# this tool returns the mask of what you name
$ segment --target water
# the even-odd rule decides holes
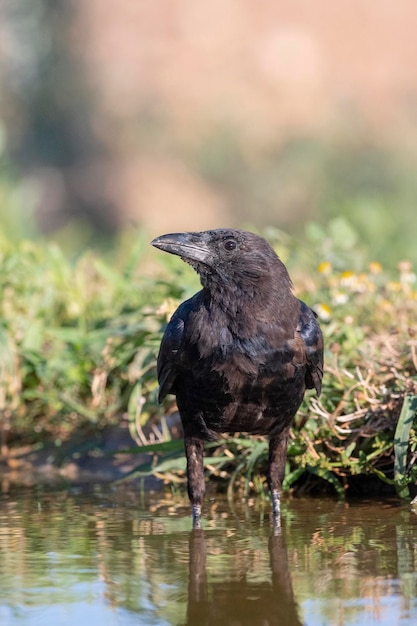
[[[417,623],[417,517],[411,508],[394,502],[358,502],[349,504],[317,499],[284,500],[281,533],[274,532],[269,520],[269,505],[238,503],[233,509],[221,500],[206,505],[203,531],[191,531],[187,503],[162,496],[141,497],[124,489],[110,492],[6,495],[0,502],[0,625],[5,626],[58,626],[96,624],[101,626],[182,625],[248,625],[369,626],[373,625],[406,626]]]

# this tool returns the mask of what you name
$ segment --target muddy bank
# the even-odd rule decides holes
[[[121,480],[139,466],[152,460],[151,455],[135,453],[136,442],[131,437],[127,421],[122,421],[119,425],[92,432],[89,437],[81,440],[79,436],[59,446],[51,444],[10,448],[0,458],[0,479],[3,492],[13,487],[33,487],[37,485],[52,487],[63,487],[71,485],[87,486],[91,484],[108,483]],[[153,476],[137,479],[142,483],[141,487],[150,490],[157,490],[163,488],[163,481]]]
[[[148,491],[161,491],[168,482],[155,476],[135,477],[134,470],[142,465],[149,464],[154,459],[152,454],[136,453],[137,443],[131,436],[127,420],[122,420],[118,425],[99,429],[92,429],[88,435],[82,433],[59,446],[50,443],[39,446],[12,447],[0,457],[0,490],[4,493],[14,489],[42,486],[51,489],[75,487],[87,488],[93,485],[120,484],[124,479],[129,481],[129,485]],[[345,495],[349,499],[386,498],[396,496],[395,486],[387,484],[372,474],[362,474],[355,476],[350,476],[346,483]],[[337,494],[330,483],[308,472],[292,485],[291,494],[300,497],[333,497]],[[166,417],[168,428],[173,439],[183,438],[178,413]],[[211,485],[207,484],[208,489],[213,493],[225,491],[227,481],[212,481]],[[409,485],[411,499],[417,496],[417,485]],[[145,437],[149,436],[149,432],[144,432]]]

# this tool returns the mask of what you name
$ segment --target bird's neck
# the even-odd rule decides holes
[[[249,329],[254,327],[258,322],[265,322],[272,319],[282,319],[283,316],[294,315],[298,305],[298,301],[293,294],[290,285],[281,285],[279,289],[274,285],[262,286],[254,284],[244,285],[239,285],[232,283],[227,288],[223,285],[211,285],[203,289],[204,298],[207,308],[222,319],[224,324],[231,328],[244,326]]]

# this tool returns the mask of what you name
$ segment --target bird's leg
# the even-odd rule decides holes
[[[289,429],[286,429],[278,435],[270,438],[269,447],[269,454],[267,476],[268,483],[271,494],[273,515],[274,522],[278,524],[280,523],[280,495],[283,478],[284,479],[287,445]]]
[[[188,493],[192,508],[192,512],[193,528],[201,528],[201,509],[203,500],[205,493],[205,485],[203,461],[204,445],[202,440],[192,436],[185,435],[184,439],[185,445],[185,450],[187,461],[187,471]]]

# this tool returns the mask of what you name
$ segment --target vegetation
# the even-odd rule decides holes
[[[176,411],[173,397],[162,408],[157,406],[155,360],[163,327],[176,306],[198,288],[198,279],[189,267],[166,255],[154,256],[143,236],[128,241],[125,235],[111,259],[89,250],[72,263],[54,243],[0,239],[0,427],[3,456],[13,447],[24,444],[59,446],[77,433],[86,446],[93,430],[102,429],[128,414],[136,451],[150,453],[150,462],[137,468],[135,475],[156,474],[172,482],[184,482],[184,463],[182,441],[172,437],[165,418]],[[329,485],[341,496],[348,486],[366,484],[369,476],[395,487],[401,496],[409,497],[409,486],[416,481],[417,433],[416,408],[417,388],[417,283],[413,267],[406,260],[396,268],[384,268],[378,262],[367,261],[348,222],[336,219],[324,230],[316,224],[309,225],[302,247],[277,230],[264,231],[290,269],[297,295],[314,307],[321,319],[326,343],[326,368],[322,395],[318,400],[313,394],[306,398],[292,430],[284,488],[309,487],[313,476],[324,480],[312,484]],[[247,438],[237,435],[207,448],[206,470],[216,484],[227,489],[264,492],[262,472],[268,446],[263,438]]]

